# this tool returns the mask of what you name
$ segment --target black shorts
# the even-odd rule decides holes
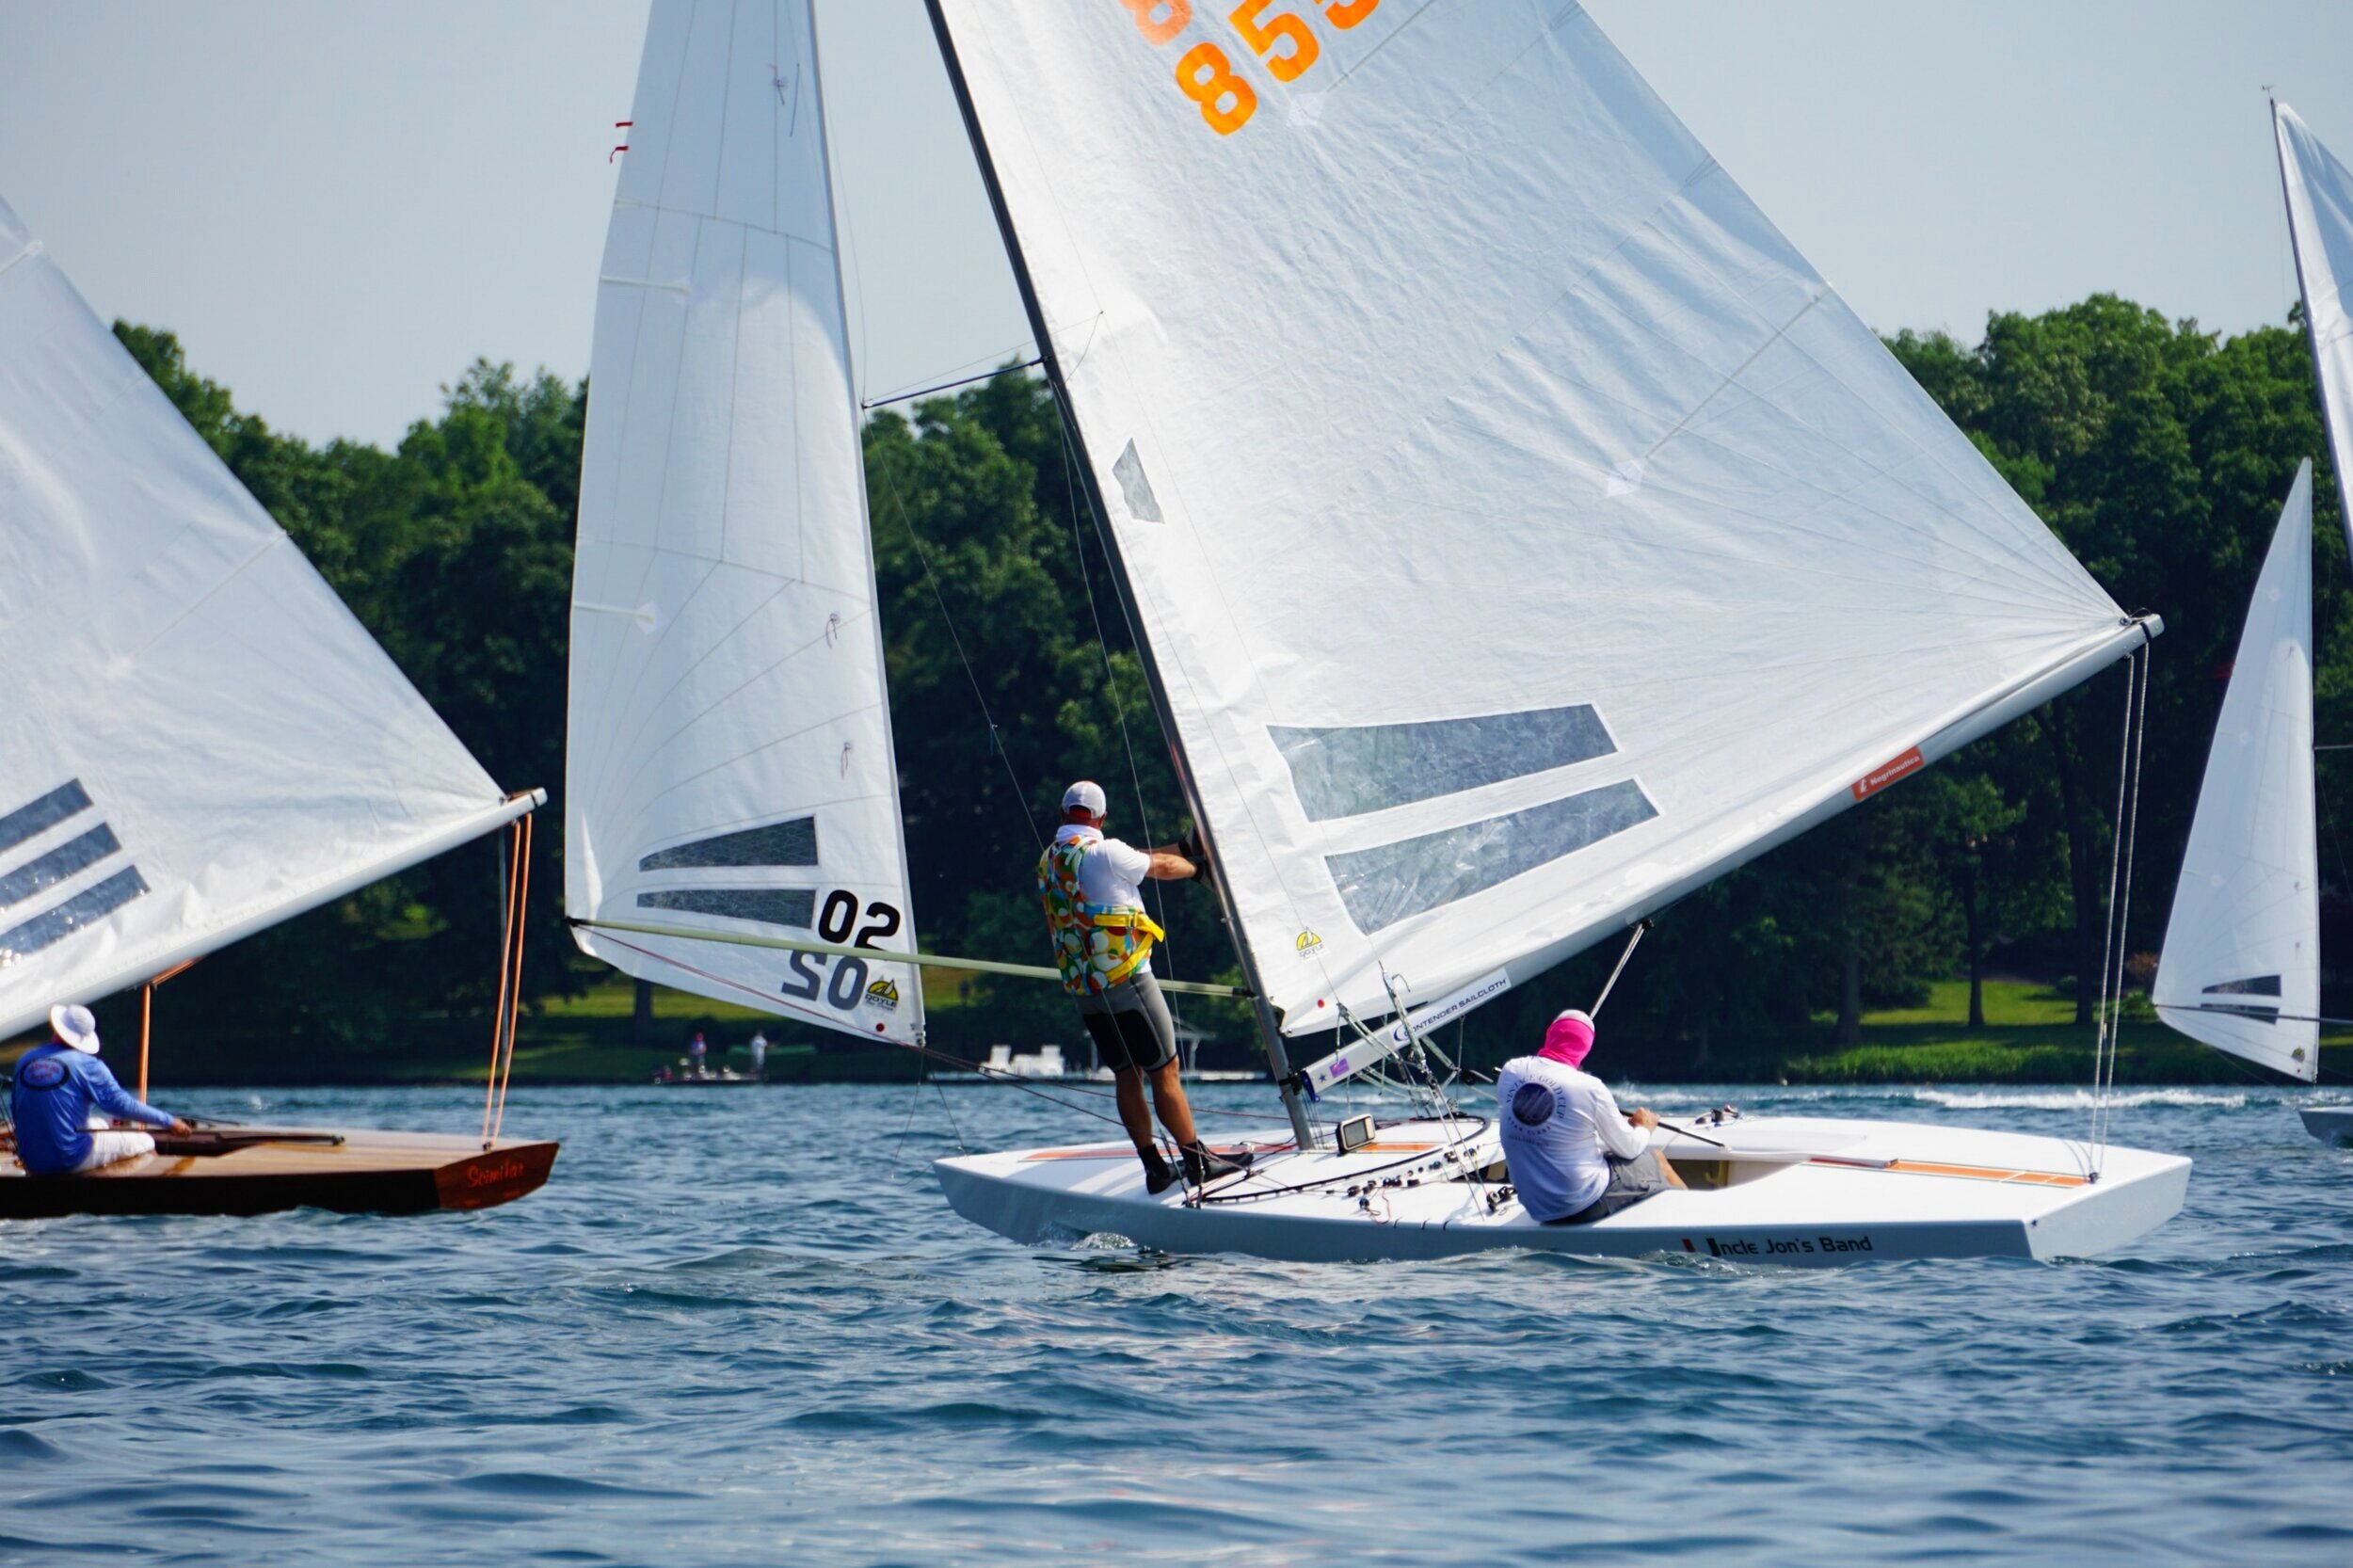
[[[1560,1226],[1589,1224],[1605,1219],[1669,1188],[1658,1163],[1660,1157],[1654,1148],[1629,1160],[1604,1154],[1610,1174],[1603,1194],[1583,1209],[1565,1217],[1545,1223]]]
[[[1115,1072],[1127,1070],[1156,1071],[1176,1058],[1176,1050],[1173,1018],[1151,973],[1145,968],[1098,997],[1078,998],[1081,1018],[1096,1048],[1101,1064]]]

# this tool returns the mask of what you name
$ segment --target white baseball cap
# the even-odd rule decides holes
[[[1091,815],[1099,817],[1107,814],[1108,802],[1106,792],[1098,783],[1083,780],[1072,784],[1064,792],[1062,803],[1064,809],[1083,808]]]
[[[94,1016],[88,1007],[78,1004],[61,1004],[52,1007],[49,1016],[52,1030],[59,1040],[75,1050],[93,1055],[100,1053],[101,1044]]]

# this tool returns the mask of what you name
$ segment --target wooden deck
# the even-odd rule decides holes
[[[34,1177],[14,1160],[12,1144],[0,1142],[0,1219],[44,1218],[81,1214],[250,1215],[306,1207],[342,1211],[392,1214],[493,1207],[523,1196],[546,1182],[560,1145],[556,1143],[502,1139],[487,1148],[476,1138],[370,1130],[226,1127],[201,1129],[183,1137],[158,1134],[156,1153],[76,1176]]]

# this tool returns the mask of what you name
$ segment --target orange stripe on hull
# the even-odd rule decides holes
[[[2089,1178],[2081,1175],[1899,1160],[1885,1162],[1847,1160],[1833,1156],[1817,1156],[1809,1163],[1845,1169],[2061,1187],[2081,1187],[2089,1184]]]

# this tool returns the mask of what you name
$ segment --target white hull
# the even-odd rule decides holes
[[[2306,1108],[2300,1113],[2305,1128],[2314,1137],[2332,1144],[2353,1143],[2353,1105]]]
[[[1219,1183],[1196,1203],[1180,1188],[1149,1197],[1134,1152],[1122,1143],[941,1159],[936,1165],[950,1204],[968,1221],[1030,1244],[1105,1233],[1168,1253],[1234,1253],[1298,1262],[1438,1257],[1498,1248],[1526,1248],[1592,1256],[1685,1255],[1807,1266],[1925,1257],[1999,1256],[2042,1259],[2089,1256],[2120,1247],[2168,1221],[2182,1206],[2191,1161],[2178,1157],[2110,1145],[2094,1181],[2089,1149],[2075,1141],[1940,1126],[1808,1118],[1739,1119],[1705,1131],[1733,1151],[1662,1131],[1656,1141],[1690,1182],[1591,1225],[1545,1225],[1531,1220],[1500,1183],[1465,1176],[1496,1168],[1500,1156],[1491,1128],[1479,1121],[1388,1123],[1374,1144],[1351,1155],[1268,1148],[1250,1176]]]

